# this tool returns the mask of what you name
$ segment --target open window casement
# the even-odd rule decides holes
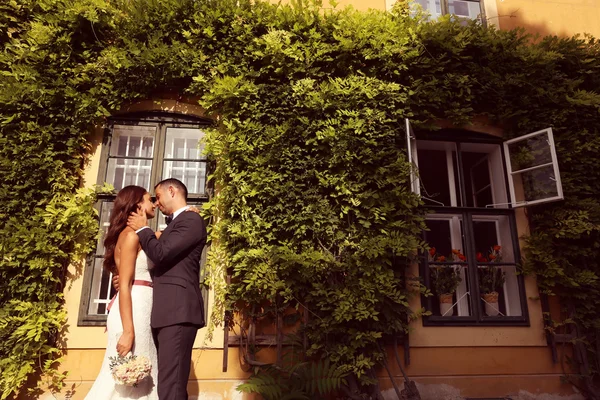
[[[411,165],[411,172],[410,181],[411,189],[415,194],[419,195],[421,194],[420,187],[420,183],[418,175],[418,161],[417,152],[416,137],[412,129],[410,122],[407,117],[405,120],[405,128],[407,144],[407,150],[408,160]]]
[[[507,173],[512,207],[519,207],[564,199],[553,137],[553,133],[551,127],[506,141],[504,145]]]

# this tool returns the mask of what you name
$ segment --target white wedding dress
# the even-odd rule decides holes
[[[132,301],[133,321],[135,333],[134,345],[131,352],[135,355],[148,357],[152,364],[151,377],[147,378],[134,388],[121,385],[116,385],[111,374],[109,357],[114,357],[118,355],[116,349],[117,343],[122,333],[122,325],[119,307],[119,295],[118,293],[109,311],[107,323],[108,344],[100,372],[90,391],[84,399],[89,400],[109,400],[130,399],[157,400],[158,396],[156,387],[158,366],[157,359],[157,351],[153,339],[150,323],[153,289],[148,286],[133,284],[132,289]],[[151,282],[150,268],[147,256],[142,249],[136,259],[134,279]]]

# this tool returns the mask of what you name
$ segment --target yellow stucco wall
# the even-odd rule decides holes
[[[407,374],[419,384],[419,388],[423,400],[434,400],[457,399],[461,396],[476,397],[494,397],[501,393],[513,396],[523,390],[533,393],[545,393],[566,394],[570,393],[570,388],[562,384],[560,378],[562,371],[560,365],[552,365],[548,349],[536,347],[508,347],[502,348],[492,347],[466,348],[447,347],[443,348],[419,348],[411,349],[412,364],[405,368]],[[194,349],[192,356],[192,366],[188,388],[191,400],[247,400],[256,398],[250,395],[239,393],[235,389],[248,375],[248,368],[240,365],[240,356],[238,348],[231,348],[228,355],[227,372],[222,371],[223,351],[215,349]],[[77,349],[68,351],[61,368],[70,371],[66,388],[60,393],[42,395],[41,400],[82,400],[91,387],[101,364],[104,353],[103,349]],[[378,375],[386,398],[395,399],[390,378],[383,369]],[[396,382],[402,382],[402,373],[393,361],[389,365]],[[265,359],[273,360],[273,351],[266,349]],[[394,354],[389,354],[390,360],[394,360]],[[403,357],[402,349],[399,356]]]
[[[590,33],[596,37],[600,36],[600,0],[497,0],[498,20],[501,29],[511,29],[517,27],[524,27],[530,32],[545,35],[549,34],[563,36],[570,36],[576,34]]]

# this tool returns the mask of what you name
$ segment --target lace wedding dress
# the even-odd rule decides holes
[[[84,399],[89,400],[109,400],[130,399],[157,400],[158,396],[156,387],[158,366],[157,361],[157,351],[153,339],[150,324],[150,319],[152,307],[152,287],[141,284],[133,284],[132,289],[132,307],[135,336],[134,345],[131,352],[135,355],[147,357],[152,364],[152,370],[151,377],[147,378],[136,387],[129,387],[121,385],[116,385],[111,374],[109,357],[117,356],[116,345],[123,331],[119,307],[119,293],[115,298],[110,310],[107,322],[108,343],[100,372],[90,391]],[[151,282],[148,258],[142,249],[136,259],[134,280]]]

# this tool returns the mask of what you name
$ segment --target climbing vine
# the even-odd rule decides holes
[[[217,290],[220,310],[212,315],[218,323],[224,307],[233,307],[250,319],[293,307],[307,314],[308,357],[327,358],[349,374],[350,394],[371,390],[374,368],[384,360],[381,345],[406,333],[408,320],[419,316],[408,308],[404,269],[425,246],[419,238],[424,223],[419,200],[409,189],[403,120],[408,117],[420,129],[435,129],[437,120],[447,120],[458,126],[482,116],[511,136],[553,126],[566,201],[529,209],[532,233],[527,242],[525,268],[538,276],[539,286],[573,308],[572,319],[588,345],[589,367],[583,375],[589,381],[598,376],[597,359],[600,290],[598,256],[600,211],[598,149],[600,56],[595,38],[545,38],[534,42],[524,31],[502,31],[445,17],[434,23],[410,16],[404,2],[390,12],[321,8],[319,3],[294,2],[284,6],[257,1],[235,0],[10,0],[0,4],[0,211],[0,399],[19,393],[28,379],[54,370],[61,347],[58,333],[65,320],[62,294],[69,265],[76,265],[91,248],[97,230],[92,194],[77,192],[90,150],[89,131],[122,106],[143,99],[195,96],[219,126],[208,133],[208,148],[217,163],[213,178],[219,191],[206,210],[217,217],[211,229],[213,244],[209,260],[209,280]],[[233,283],[226,289],[222,279],[229,272]]]

